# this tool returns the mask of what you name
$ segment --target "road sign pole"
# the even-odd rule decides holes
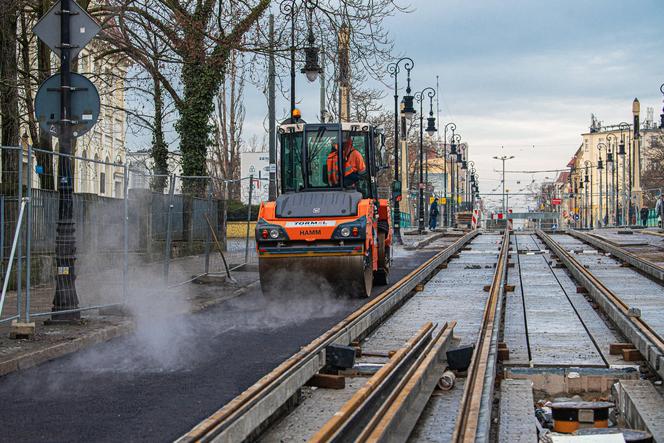
[[[73,218],[73,195],[72,162],[71,100],[70,19],[71,15],[70,0],[60,0],[60,50],[61,54],[60,99],[60,120],[59,157],[59,208],[56,232],[56,289],[53,303],[51,320],[68,322],[80,320],[80,312],[70,312],[80,306],[75,285],[76,276],[75,269],[76,252],[75,235],[75,226]],[[57,311],[71,311],[61,314]]]

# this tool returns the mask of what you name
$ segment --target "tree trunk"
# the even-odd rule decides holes
[[[180,138],[180,144],[182,155],[182,165],[183,175],[187,177],[207,175],[206,161],[207,147],[210,141],[209,135],[212,130],[210,120],[214,107],[213,102],[214,96],[219,86],[222,77],[220,70],[204,64],[198,64],[193,60],[183,67],[182,77],[184,97],[180,109],[180,118],[175,126]],[[204,181],[193,179],[185,179],[183,183],[183,190],[188,194],[204,196],[205,186]]]
[[[19,146],[19,106],[17,60],[17,25],[18,9],[15,2],[11,3],[0,8],[0,115],[1,123],[0,130],[1,134],[0,141],[2,146]],[[1,157],[2,163],[0,169],[2,181],[0,185],[0,195],[5,196],[4,213],[5,224],[0,228],[5,230],[4,235],[5,239],[11,239],[17,220],[19,203],[16,198],[18,194],[18,171],[22,150],[11,149],[1,149]],[[11,240],[5,242],[5,249],[3,256],[7,257],[11,244]]]
[[[168,151],[163,132],[163,99],[160,81],[153,75],[154,115],[154,120],[152,144],[152,157],[154,162],[153,173],[155,176],[152,181],[151,186],[153,191],[163,193],[167,183],[167,175],[169,174],[168,165]]]
[[[37,164],[43,168],[43,173],[39,174],[41,189],[54,190],[56,181],[55,172],[53,165],[53,155],[47,153],[37,152],[36,155]],[[36,39],[37,43],[37,61],[38,67],[37,78],[40,84],[51,75],[51,68],[50,50],[40,39]],[[38,127],[39,135],[38,139],[35,144],[33,139],[35,146],[41,150],[52,152],[53,150],[52,139],[50,135],[47,131],[41,131]],[[39,0],[38,14],[37,21],[45,15],[50,5],[50,0]]]
[[[1,146],[19,146],[19,107],[17,57],[17,23],[18,11],[14,1],[0,9],[0,113],[2,122],[1,127]],[[15,194],[18,184],[18,152],[13,150],[2,150],[2,183],[4,188],[2,194]]]

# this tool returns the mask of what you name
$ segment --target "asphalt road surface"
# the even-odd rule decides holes
[[[32,369],[9,375],[0,379],[0,441],[165,441],[174,440],[236,396],[268,372],[366,301],[355,299],[342,299],[327,295],[311,295],[285,299],[265,299],[258,289],[199,314],[176,317],[160,314],[165,310],[146,307],[135,334],[98,345]],[[404,254],[394,260],[391,279],[395,283],[436,251],[419,251]],[[374,295],[386,288],[376,287]]]

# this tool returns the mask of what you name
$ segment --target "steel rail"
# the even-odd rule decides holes
[[[658,265],[648,260],[638,257],[637,255],[594,235],[584,233],[569,229],[568,233],[574,237],[602,250],[609,253],[623,261],[637,268],[661,282],[664,282],[664,267]]]
[[[393,393],[384,406],[372,419],[357,440],[361,442],[373,443],[386,441],[395,442],[406,442],[428,402],[446,366],[446,352],[451,342],[454,328],[457,322],[453,321],[441,328],[427,349],[420,357],[398,388]]]
[[[435,326],[430,322],[426,322],[418,331],[415,336],[406,342],[405,346],[397,350],[390,360],[367,381],[319,430],[308,442],[313,443],[359,441],[359,437],[390,398],[393,392],[398,391],[402,381],[416,362],[418,357],[428,350],[428,345],[432,339],[432,333]]]
[[[504,285],[509,257],[510,237],[509,230],[505,230],[502,247],[501,247],[489,294],[485,307],[480,331],[476,342],[461,401],[451,442],[460,443],[473,443],[477,441],[488,441],[488,429],[490,425],[490,406],[492,402],[493,386],[495,378],[496,340],[500,322],[497,313],[504,290]],[[489,413],[483,409],[489,408]]]
[[[468,233],[428,260],[375,298],[364,305],[292,356],[231,401],[201,422],[176,441],[183,443],[188,442],[226,441],[241,442],[255,435],[260,428],[292,398],[303,385],[325,365],[325,348],[331,344],[348,344],[364,334],[388,315],[412,292],[416,285],[422,282],[442,264],[459,251],[480,232],[475,230]]]
[[[604,284],[565,249],[550,236],[539,229],[536,233],[558,257],[568,269],[575,279],[585,287],[590,295],[628,339],[634,344],[651,366],[659,375],[664,377],[664,338],[639,316],[634,316],[630,311],[630,306]]]

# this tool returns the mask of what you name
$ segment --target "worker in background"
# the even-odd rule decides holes
[[[648,206],[644,203],[644,205],[640,210],[640,214],[642,225],[643,227],[647,227],[647,222],[649,214],[649,210]]]
[[[430,206],[429,213],[429,229],[433,232],[436,228],[437,222],[437,218],[439,214],[439,211],[438,202],[437,198],[434,198],[434,199]]]
[[[344,170],[344,176],[343,183],[345,187],[354,187],[355,185],[366,172],[366,165],[362,156],[353,146],[352,139],[348,138],[344,143],[343,148]],[[338,186],[338,165],[336,144],[334,144],[332,150],[328,155],[327,159],[328,183],[331,186]]]

